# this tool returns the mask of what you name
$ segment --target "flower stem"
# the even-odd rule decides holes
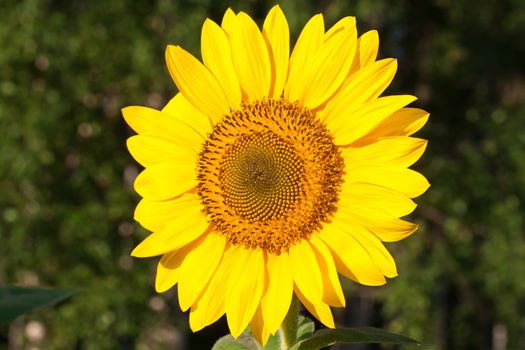
[[[290,307],[287,314],[280,327],[279,332],[281,336],[281,350],[287,350],[296,342],[297,338],[297,334],[299,313],[299,303],[297,298],[294,293],[291,303]]]

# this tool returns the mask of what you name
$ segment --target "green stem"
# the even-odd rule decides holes
[[[286,350],[290,348],[296,342],[297,338],[298,323],[299,313],[299,303],[297,298],[294,293],[291,303],[290,307],[286,316],[279,330],[281,341],[281,350]]]

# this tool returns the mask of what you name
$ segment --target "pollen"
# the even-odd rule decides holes
[[[233,244],[254,248],[258,247],[268,252],[278,254],[303,239],[307,239],[327,221],[335,211],[343,176],[344,162],[328,130],[308,109],[287,101],[272,99],[243,104],[241,108],[224,117],[212,130],[199,155],[198,166],[198,192],[210,223]]]

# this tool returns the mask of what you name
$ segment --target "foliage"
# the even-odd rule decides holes
[[[66,299],[77,292],[77,291],[70,289],[58,289],[36,288],[6,287],[0,289],[0,324],[5,324],[11,322],[20,316],[45,306],[54,304]]]
[[[249,12],[260,19],[275,2],[190,0],[124,1],[7,0],[0,2],[0,128],[2,135],[0,143],[0,283],[5,285],[79,287],[86,291],[52,313],[39,312],[0,331],[0,349],[9,343],[53,349],[120,349],[207,348],[227,330],[221,324],[192,336],[187,329],[187,321],[178,309],[174,290],[158,297],[152,288],[156,260],[133,260],[128,254],[147,233],[132,221],[133,208],[138,200],[131,187],[139,168],[125,150],[125,138],[131,134],[121,119],[119,108],[132,104],[159,107],[176,93],[163,62],[165,44],[178,43],[198,54],[200,26],[207,15],[218,22],[227,6]],[[280,3],[288,17],[294,39],[303,23],[314,13],[322,10],[329,25],[344,15],[357,15],[359,32],[377,27],[381,40],[381,57],[398,57],[400,69],[390,93],[413,93],[421,99],[414,104],[431,111],[431,120],[420,135],[430,139],[428,151],[418,168],[431,179],[432,187],[421,199],[414,215],[422,229],[407,241],[389,246],[399,263],[400,276],[383,288],[366,288],[346,283],[350,307],[336,313],[338,326],[379,326],[448,349],[487,349],[506,333],[510,349],[525,343],[525,280],[525,227],[524,219],[525,179],[525,77],[523,62],[525,55],[525,2],[517,0],[487,1],[457,0],[414,1],[285,1]],[[28,337],[27,324],[32,320],[44,325],[45,334],[42,340]]]
[[[381,329],[369,327],[328,329],[322,329],[312,334],[313,328],[313,322],[307,318],[300,316],[300,326],[294,334],[294,341],[291,347],[287,347],[286,343],[281,335],[283,331],[281,327],[276,334],[271,336],[266,344],[263,346],[256,341],[249,330],[245,331],[239,338],[235,339],[229,334],[219,339],[212,348],[212,350],[279,350],[283,349],[296,350],[319,350],[335,344],[386,344],[391,345],[395,344],[409,346],[413,347],[422,345],[416,341],[401,335],[390,333]]]

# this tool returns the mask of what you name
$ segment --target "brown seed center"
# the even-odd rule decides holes
[[[294,207],[301,194],[304,171],[303,163],[296,153],[292,146],[270,131],[246,134],[238,138],[225,153],[220,166],[220,175],[223,180],[223,190],[225,204],[232,208],[241,218],[253,221],[264,221],[281,217]]]
[[[259,101],[243,105],[240,110],[232,112],[215,125],[199,156],[198,169],[198,191],[209,219],[217,231],[225,235],[232,244],[241,244],[251,248],[259,247],[269,252],[279,253],[302,239],[308,239],[311,234],[322,226],[335,211],[341,184],[344,164],[338,148],[333,142],[333,138],[324,125],[308,110],[280,99]]]

